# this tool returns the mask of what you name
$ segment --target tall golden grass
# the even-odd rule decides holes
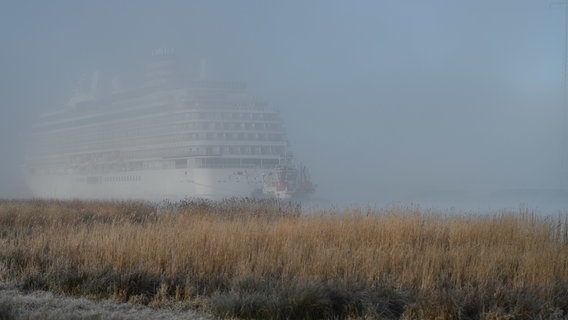
[[[301,214],[297,207],[243,199],[218,203],[198,201],[159,207],[150,203],[136,202],[26,201],[0,200],[0,280],[15,282],[28,289],[47,289],[64,293],[145,303],[158,306],[169,301],[180,301],[210,310],[215,299],[227,293],[243,291],[243,283],[279,291],[288,284],[331,284],[352,293],[386,288],[398,293],[400,312],[386,316],[379,311],[372,314],[360,309],[342,315],[382,318],[494,319],[512,317],[568,317],[568,217],[565,213],[551,218],[523,208],[516,212],[505,211],[482,215],[447,214],[415,207],[376,210],[355,208]],[[217,314],[239,316],[219,306]],[[327,313],[325,317],[339,316]]]

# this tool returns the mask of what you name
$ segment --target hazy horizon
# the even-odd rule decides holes
[[[447,0],[403,1],[356,2],[322,1],[271,3],[256,1],[75,2],[5,1],[0,4],[0,38],[3,44],[0,56],[1,141],[0,198],[27,196],[20,171],[28,130],[38,115],[68,103],[81,76],[99,71],[104,82],[117,75],[133,75],[148,59],[153,48],[174,48],[186,72],[196,74],[201,59],[207,59],[211,76],[220,80],[243,81],[251,93],[264,99],[283,117],[292,150],[310,169],[313,181],[319,185],[313,201],[320,203],[361,204],[413,203],[442,207],[459,206],[479,208],[526,205],[532,207],[566,210],[568,202],[564,184],[567,173],[562,164],[566,141],[566,107],[563,103],[563,92],[565,26],[563,5],[551,1],[511,0],[455,2]]]

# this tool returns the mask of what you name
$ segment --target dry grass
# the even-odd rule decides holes
[[[301,214],[299,207],[273,202],[242,199],[219,202],[193,201],[156,205],[140,202],[21,201],[0,200],[0,281],[15,281],[25,289],[46,289],[61,293],[98,298],[108,298],[160,306],[183,302],[186,307],[213,311],[219,315],[259,318],[323,318],[346,317],[428,319],[568,318],[568,216],[544,217],[527,210],[475,216],[451,215],[414,208],[395,208],[379,210],[346,209],[342,211]]]

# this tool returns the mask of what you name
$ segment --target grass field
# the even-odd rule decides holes
[[[568,319],[568,215],[564,213],[554,217],[544,217],[528,210],[472,215],[449,214],[417,208],[311,210],[307,215],[298,206],[266,200],[233,199],[220,202],[188,201],[173,203],[56,201],[38,200],[0,200],[0,281],[17,284],[22,290],[47,290],[68,295],[149,305],[153,307],[181,306],[229,318],[284,319],[356,318],[373,319]]]

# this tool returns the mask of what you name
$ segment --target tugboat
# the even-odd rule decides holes
[[[315,186],[311,181],[308,168],[294,158],[293,155],[286,155],[278,166],[264,176],[264,185],[262,189],[262,194],[265,196],[278,199],[301,199],[306,198],[315,191]]]

